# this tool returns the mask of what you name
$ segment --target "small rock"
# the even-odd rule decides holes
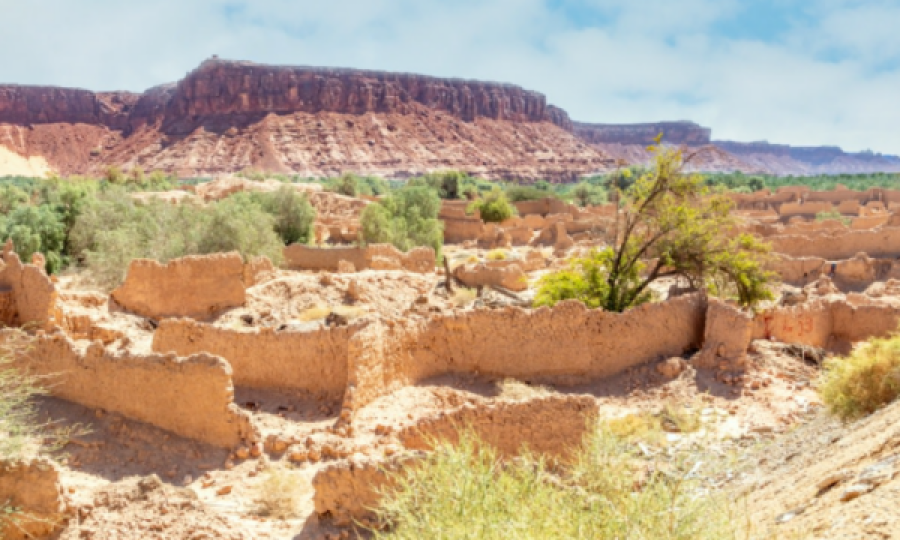
[[[677,378],[686,368],[686,363],[683,358],[673,357],[662,362],[656,366],[657,371],[665,377],[671,379]]]
[[[216,495],[218,496],[222,496],[230,494],[232,492],[233,486],[229,485],[226,485],[221,487],[216,491]]]
[[[875,487],[870,484],[864,483],[858,483],[850,486],[842,493],[840,498],[841,502],[848,502],[872,491]]]
[[[250,449],[245,446],[241,446],[235,450],[235,457],[238,459],[245,460],[250,457]]]
[[[829,474],[819,481],[816,485],[819,495],[840,483],[850,479],[852,475],[847,471],[838,471]]]

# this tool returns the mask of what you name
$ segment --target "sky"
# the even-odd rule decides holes
[[[713,138],[799,145],[838,145],[847,150],[900,154],[900,0],[99,0],[0,0],[0,83],[34,84],[137,91],[179,79],[209,56],[263,63],[376,69],[507,82],[542,92],[576,121],[610,123],[691,120],[713,129]]]

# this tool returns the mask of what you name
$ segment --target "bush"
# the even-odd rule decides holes
[[[66,232],[66,228],[62,220],[62,216],[54,211],[49,205],[43,204],[39,206],[20,206],[14,209],[1,224],[0,232],[4,239],[11,239],[17,252],[24,262],[30,262],[32,255],[37,252],[45,254],[46,258],[46,270],[51,273],[59,271],[67,260],[64,254]]]
[[[843,419],[851,419],[872,413],[896,399],[900,393],[900,335],[884,339],[874,339],[864,346],[853,351],[848,357],[831,359],[826,361],[819,388],[823,401],[832,413]]]
[[[735,529],[717,501],[698,492],[699,483],[692,479],[687,466],[677,464],[666,474],[649,475],[643,484],[636,488],[636,464],[641,461],[636,449],[602,429],[587,440],[572,467],[558,473],[542,460],[527,455],[510,463],[501,463],[496,452],[468,435],[462,436],[458,447],[443,443],[419,465],[397,476],[397,487],[382,500],[379,515],[381,522],[394,525],[386,531],[374,531],[376,538],[411,539],[432,538],[437,530],[444,539],[471,538],[486,539],[621,539],[718,540],[735,537]]]
[[[407,251],[418,246],[425,246],[433,248],[439,257],[443,241],[443,225],[437,217],[440,209],[441,201],[435,191],[428,187],[420,186],[399,189],[381,201],[366,207],[361,216],[361,238],[366,243],[390,243],[402,251]]]
[[[586,257],[573,259],[566,269],[544,275],[538,282],[538,290],[533,303],[535,307],[546,306],[552,307],[562,300],[572,299],[579,300],[591,309],[608,306],[610,302],[610,285],[607,277],[615,256],[612,249],[606,248],[602,250],[592,250]],[[644,267],[635,264],[630,270],[630,274],[621,278],[626,287],[636,288],[640,282],[640,273]],[[636,297],[631,305],[639,305],[652,300],[649,290]]]
[[[198,206],[189,203],[174,205],[157,200],[136,204],[123,190],[111,190],[88,203],[77,220],[70,234],[72,249],[78,260],[85,263],[90,277],[95,284],[106,289],[115,288],[124,278],[130,261],[136,258],[149,258],[164,262],[187,255],[237,251],[247,258],[264,254],[277,264],[281,260],[282,240],[275,231],[276,218],[269,214],[248,193],[239,193],[206,207]]]
[[[346,196],[355,197],[359,194],[359,178],[351,173],[347,173],[332,182],[328,188],[329,190]]]
[[[507,198],[510,202],[518,202],[543,199],[556,196],[554,193],[531,186],[510,186],[505,190]]]
[[[592,185],[586,182],[581,182],[575,186],[572,192],[573,197],[577,205],[583,207],[602,204],[607,201],[607,192],[601,187]]]
[[[310,203],[306,194],[302,194],[286,184],[274,193],[256,193],[254,198],[260,203],[263,209],[274,217],[274,229],[279,235],[286,246],[295,243],[308,243],[313,234],[316,211]]]
[[[515,208],[509,201],[504,193],[498,188],[494,188],[490,193],[486,194],[483,198],[472,203],[468,208],[469,213],[477,209],[480,213],[481,219],[486,222],[501,222],[511,217],[516,213]]]

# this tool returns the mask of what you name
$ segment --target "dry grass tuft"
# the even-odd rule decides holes
[[[303,502],[309,495],[310,487],[304,483],[299,473],[288,469],[273,467],[264,472],[262,480],[258,487],[255,500],[256,506],[255,510],[258,515],[280,519],[287,519],[297,516]]]
[[[872,413],[893,401],[900,395],[900,335],[883,339],[875,339],[855,350],[847,357],[826,360],[819,386],[819,392],[824,402],[832,413],[846,420],[857,418]]]
[[[531,385],[515,379],[506,379],[497,383],[499,392],[498,397],[506,399],[517,400],[524,400],[547,396],[554,392],[553,390],[545,386],[535,385]]]
[[[501,261],[506,260],[510,257],[507,251],[502,249],[495,249],[488,252],[485,258],[490,261]]]
[[[477,292],[473,289],[459,287],[455,289],[451,300],[454,306],[458,308],[464,307],[473,302],[477,297]]]

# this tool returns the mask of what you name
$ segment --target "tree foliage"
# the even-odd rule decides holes
[[[630,189],[618,191],[620,203],[615,222],[613,245],[572,262],[567,269],[543,277],[536,301],[536,305],[552,305],[563,299],[576,298],[591,306],[619,312],[649,300],[649,284],[665,277],[682,277],[697,289],[704,288],[715,295],[736,297],[742,305],[750,305],[772,297],[767,285],[774,276],[763,268],[769,247],[751,235],[736,232],[731,200],[724,195],[710,193],[701,176],[683,174],[680,150],[655,147],[654,167],[636,179]]]
[[[297,243],[308,243],[314,231],[314,224],[316,217],[316,211],[310,203],[307,195],[300,192],[288,185],[284,185],[277,192],[269,193],[260,192],[253,194],[264,210],[274,217],[274,229],[286,245]]]
[[[501,222],[513,216],[516,212],[515,207],[511,204],[503,191],[498,186],[478,200],[469,205],[468,209],[471,213],[476,210],[480,211],[481,219],[486,222]]]
[[[602,204],[607,201],[607,193],[603,188],[591,184],[587,182],[581,182],[572,189],[573,199],[577,205],[583,207]]]
[[[439,255],[443,244],[443,225],[437,217],[441,206],[441,200],[433,189],[423,186],[414,186],[399,189],[384,199],[365,208],[361,217],[361,232],[362,240],[367,243],[390,243],[404,252],[418,246],[432,247]]]

